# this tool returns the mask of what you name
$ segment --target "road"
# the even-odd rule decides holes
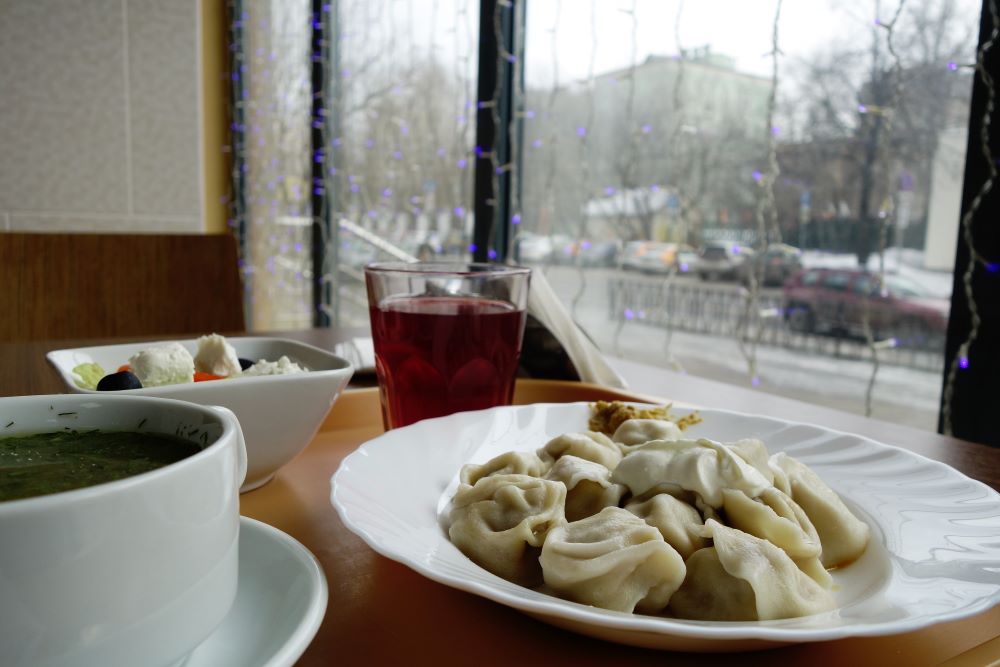
[[[624,323],[612,318],[608,308],[609,281],[624,275],[617,269],[549,266],[534,268],[541,271],[582,328],[604,352],[721,381],[752,386],[747,357],[735,338],[679,331],[668,332],[664,327],[645,324],[637,318]],[[868,385],[872,378],[873,362],[834,356],[834,344],[828,340],[822,350],[807,351],[760,344],[755,351],[759,390],[865,415]],[[880,364],[872,387],[870,416],[927,430],[936,430],[943,372]],[[712,289],[737,293],[740,288],[734,283],[711,283]],[[628,273],[629,278],[655,283],[665,278]],[[683,399],[683,387],[665,388],[663,394]],[[675,280],[698,282],[693,278],[682,276]],[[770,289],[764,293],[779,294],[780,290]]]

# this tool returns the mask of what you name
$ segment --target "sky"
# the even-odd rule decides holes
[[[679,49],[710,45],[713,52],[735,57],[738,70],[769,77],[771,69],[772,34],[777,0],[520,0],[526,9],[525,76],[528,87],[549,86],[557,76],[560,85],[586,79],[590,75],[628,67],[632,62],[641,63],[648,55],[675,55]],[[363,27],[350,37],[356,48],[389,49],[402,55],[431,53],[444,61],[470,68],[469,76],[475,77],[478,3],[474,0],[347,0],[348,21]],[[969,26],[978,24],[979,0],[781,0],[778,40],[782,52],[778,69],[785,70],[835,41],[869,45],[876,16],[889,21],[901,1],[907,6],[954,2],[967,13]]]
[[[555,45],[559,53],[558,74],[560,81],[587,78],[592,62],[595,73],[628,67],[633,59],[641,63],[649,54],[674,55],[681,49],[711,45],[713,51],[736,57],[739,70],[769,76],[775,2],[771,0],[698,0],[599,0],[595,2],[536,1],[528,3],[526,58],[532,66],[526,73],[529,84],[552,83],[553,25],[559,25],[555,33]],[[823,0],[786,0],[782,7],[782,19],[779,25],[779,39],[785,53],[800,53],[809,49],[818,26],[829,26],[834,15]],[[781,30],[785,25],[795,29]]]
[[[595,74],[628,66],[634,61],[640,63],[649,55],[674,55],[681,49],[711,45],[711,51],[735,57],[737,70],[770,77],[773,29],[777,0],[527,0],[526,82],[529,87],[552,84],[554,73],[561,82],[586,79],[592,67]],[[780,46],[779,70],[793,65],[835,40],[856,40],[869,45],[876,16],[889,22],[898,5],[894,0],[782,0],[777,40]],[[970,24],[979,22],[975,0],[957,0],[959,5],[967,8]],[[553,67],[553,45],[558,53],[558,65]],[[928,0],[905,0],[910,4]]]

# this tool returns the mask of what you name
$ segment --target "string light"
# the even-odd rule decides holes
[[[309,278],[299,276],[307,255],[308,226],[294,223],[308,214],[308,194],[323,187],[307,178],[293,184],[286,184],[285,175],[308,172],[308,166],[302,168],[302,156],[311,156],[308,143],[294,144],[286,139],[284,154],[269,148],[279,141],[275,128],[297,120],[305,108],[304,127],[309,128],[315,120],[309,118],[308,89],[296,85],[288,62],[273,57],[278,50],[293,54],[308,47],[308,28],[313,19],[307,13],[302,16],[304,29],[297,32],[273,17],[269,6],[248,5],[237,15],[237,3],[229,2],[229,14],[236,16],[231,25],[230,67],[233,96],[231,124],[234,193],[241,195],[229,198],[231,225],[240,226],[241,262],[247,294],[246,310],[251,327],[277,326],[294,327],[309,323],[309,310],[301,308],[303,296],[309,294]],[[322,159],[322,154],[311,157]]]
[[[592,1],[590,11],[590,56],[586,80],[587,97],[588,101],[586,117],[583,125],[576,128],[581,164],[581,176],[580,181],[582,192],[586,195],[582,198],[585,202],[592,191],[592,174],[588,157],[590,145],[587,130],[593,123],[595,114],[596,62],[598,44],[597,3]],[[575,264],[577,269],[577,289],[571,300],[571,314],[576,317],[579,303],[586,290],[587,284],[587,277],[582,265],[582,254],[577,252]],[[588,217],[584,211],[579,211],[577,239],[587,238]]]
[[[547,120],[553,117],[557,97],[561,89],[559,74],[558,29],[560,24],[562,8],[561,0],[556,0],[554,6],[554,13],[553,24],[548,30],[550,38],[552,80],[547,99],[544,116]],[[554,150],[548,160],[548,167],[544,182],[544,210],[539,213],[538,218],[539,222],[546,218],[546,213],[554,217],[556,209],[555,194],[556,164],[557,157]],[[555,148],[557,137],[557,124],[550,122],[548,145]],[[522,229],[519,225],[512,239],[512,244],[518,243]],[[532,143],[533,147],[537,149],[543,146],[542,138],[536,138]],[[516,189],[520,190],[521,174],[515,174],[518,184]],[[548,269],[550,256],[545,258],[544,271]],[[521,213],[520,207],[516,211],[517,215]],[[538,229],[543,232],[552,230]],[[519,246],[513,245],[512,249]]]
[[[894,43],[894,30],[903,9],[905,0],[900,0],[891,20],[887,23],[876,18],[875,25],[879,28],[884,29],[887,49],[893,62],[892,71],[892,89],[888,107],[869,105],[863,108],[859,106],[859,112],[863,114],[874,113],[882,117],[883,129],[877,138],[875,153],[875,164],[881,164],[884,172],[888,172],[892,164],[887,153],[890,137],[893,128],[894,110],[899,108],[902,94],[902,62]],[[874,390],[881,363],[880,350],[896,347],[896,340],[892,338],[882,341],[876,341],[871,323],[871,293],[867,292],[863,295],[861,315],[864,337],[872,358],[872,369],[866,386],[864,402],[866,416],[871,416],[873,409]],[[880,212],[879,244],[877,253],[879,266],[877,283],[880,289],[885,283],[885,266],[886,232],[891,221]]]
[[[758,252],[766,249],[769,237],[773,236],[776,242],[780,242],[781,236],[774,196],[774,186],[780,173],[777,157],[776,139],[777,133],[773,132],[779,76],[778,57],[780,53],[779,44],[779,27],[783,0],[777,0],[772,23],[771,53],[772,69],[766,109],[766,130],[767,170],[763,173],[754,170],[753,177],[760,187],[756,208],[757,238]],[[744,300],[744,313],[741,319],[742,325],[737,327],[735,333],[738,346],[746,361],[752,386],[760,385],[757,357],[757,351],[765,328],[759,313],[760,285],[764,268],[763,263],[755,263],[752,257],[742,260],[751,264],[748,272],[749,288]],[[739,253],[739,246],[734,246],[733,254]],[[747,336],[752,327],[754,332],[751,336]]]

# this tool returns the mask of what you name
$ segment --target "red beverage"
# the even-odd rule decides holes
[[[370,309],[373,339],[384,421],[388,428],[400,427],[427,418],[509,404],[512,396],[524,329],[525,312],[506,302],[485,299],[429,296],[388,298]]]

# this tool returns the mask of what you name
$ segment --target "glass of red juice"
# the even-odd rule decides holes
[[[370,263],[365,269],[371,325],[384,426],[388,431],[423,419],[511,404],[525,326],[530,277],[529,268],[499,264],[461,262]]]

